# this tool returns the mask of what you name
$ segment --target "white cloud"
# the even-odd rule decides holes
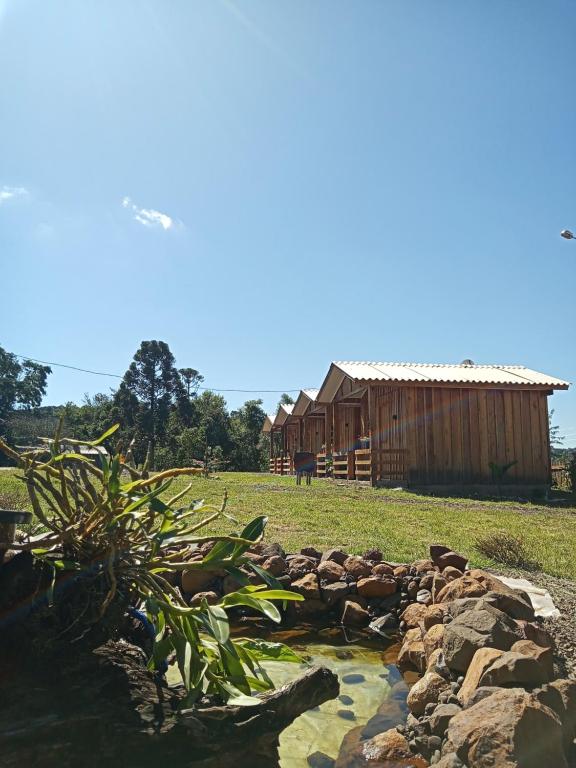
[[[5,185],[0,187],[0,206],[7,201],[18,198],[27,197],[29,193],[27,189],[23,187],[13,187]]]
[[[177,223],[173,218],[166,214],[156,210],[152,209],[141,208],[132,202],[130,197],[127,196],[122,199],[122,207],[133,212],[133,218],[142,225],[150,228],[159,227],[166,231],[175,228]]]

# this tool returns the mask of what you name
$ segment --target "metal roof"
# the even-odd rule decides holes
[[[273,424],[275,417],[274,415],[266,414],[264,422],[262,428],[262,432],[266,434],[267,433],[269,433]]]
[[[449,364],[336,361],[332,363],[329,371],[324,381],[317,399],[323,402],[330,402],[344,378],[348,377],[359,382],[376,382],[438,384],[460,384],[465,386],[486,385],[526,388],[566,389],[570,386],[568,382],[528,368],[520,365],[481,365],[469,363]]]
[[[318,389],[302,389],[299,394],[294,405],[292,413],[293,416],[304,416],[311,403],[315,402],[319,391]]]
[[[293,404],[280,404],[276,415],[273,422],[273,427],[281,426],[285,423],[287,419],[292,413],[294,406]]]

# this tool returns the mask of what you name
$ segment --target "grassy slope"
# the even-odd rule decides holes
[[[377,545],[388,560],[401,561],[426,556],[428,545],[433,542],[444,543],[467,554],[475,565],[495,565],[474,552],[473,545],[476,538],[490,532],[503,530],[523,536],[531,556],[540,562],[546,573],[576,579],[576,508],[559,509],[529,504],[434,498],[404,492],[334,484],[328,481],[314,481],[311,487],[296,487],[294,478],[244,473],[224,473],[217,479],[194,479],[194,497],[218,503],[225,489],[229,492],[229,511],[243,523],[261,513],[269,516],[267,539],[278,541],[290,552],[307,545],[323,548],[340,546],[352,552],[359,552]],[[0,471],[0,506],[8,493],[24,499],[25,495],[13,472]],[[171,488],[171,493],[186,483],[180,480]]]

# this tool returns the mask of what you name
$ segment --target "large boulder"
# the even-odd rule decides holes
[[[361,743],[362,749],[362,756],[367,766],[373,765],[377,766],[392,764],[396,766],[409,765],[415,768],[426,768],[428,762],[421,757],[415,757],[412,753],[405,737],[394,728],[377,735]],[[356,765],[363,765],[359,761]]]
[[[414,603],[407,606],[401,615],[401,618],[405,623],[408,629],[418,626],[421,621],[423,621],[427,613],[428,607],[418,603]]]
[[[486,588],[488,592],[497,592],[503,594],[508,594],[518,596],[530,605],[531,603],[530,599],[527,593],[522,590],[513,588],[507,585],[495,576],[488,572],[481,569],[473,569],[468,572],[468,575],[483,584]]]
[[[533,688],[547,682],[550,678],[541,664],[532,656],[512,651],[507,651],[494,660],[488,668],[482,675],[479,682],[479,686],[522,687]]]
[[[182,588],[185,593],[192,594],[202,591],[207,591],[208,586],[220,575],[220,572],[208,570],[190,569],[182,571]]]
[[[341,621],[345,626],[367,626],[370,621],[370,617],[368,611],[357,601],[350,599],[346,599],[344,603]]]
[[[516,689],[502,689],[456,715],[450,721],[447,732],[447,740],[442,753],[455,752],[468,768],[563,768],[568,768],[563,748],[561,723],[557,715],[548,707],[540,703],[529,693]]]
[[[466,671],[476,651],[480,648],[489,647],[501,650],[509,650],[515,641],[519,639],[514,621],[501,612],[494,609],[488,609],[464,611],[446,626],[443,642],[444,657],[449,668],[456,671],[462,672]]]
[[[484,673],[498,657],[505,652],[494,648],[488,648],[484,647],[477,650],[474,655],[468,668],[463,682],[457,697],[460,702],[463,706],[467,706],[470,698],[478,687],[481,678]]]
[[[321,557],[321,561],[327,561],[325,560],[333,561],[339,564],[339,565],[343,565],[345,561],[348,557],[348,554],[341,550],[336,548],[332,548],[325,551],[324,552]]]
[[[357,579],[360,579],[371,575],[372,571],[372,565],[358,556],[350,556],[344,561],[343,566],[347,572]]]
[[[563,730],[563,739],[566,752],[568,753],[576,736],[576,681],[567,679],[560,679],[547,684],[532,694],[543,704],[551,708],[558,716],[561,722]]]
[[[461,711],[461,707],[454,703],[447,703],[445,704],[439,704],[434,710],[430,716],[429,725],[430,723],[430,731],[432,735],[443,737],[451,719]]]
[[[449,602],[453,600],[471,597],[480,597],[487,593],[488,589],[479,581],[469,576],[464,576],[449,582],[437,595],[436,602]]]
[[[445,631],[445,624],[434,624],[424,635],[422,640],[423,642],[426,658],[428,660],[435,649],[441,649],[443,645],[443,639]]]
[[[357,581],[357,590],[360,595],[367,598],[382,598],[390,595],[395,592],[397,587],[395,579],[384,576],[368,576]]]
[[[324,560],[318,565],[317,572],[319,578],[328,582],[337,582],[341,580],[345,577],[346,573],[345,568],[334,561],[328,560]]]
[[[292,590],[302,595],[307,600],[320,600],[320,590],[317,577],[315,573],[309,573],[292,582]]]
[[[433,671],[425,673],[423,677],[414,684],[408,693],[407,704],[411,713],[417,716],[423,715],[427,704],[436,703],[440,694],[449,689],[449,683],[445,678]]]
[[[426,659],[421,630],[417,626],[407,631],[404,637],[403,642],[398,655],[398,664],[400,668],[408,668],[412,667],[422,672],[426,667]]]
[[[317,561],[311,558],[300,555],[290,556],[286,558],[288,565],[288,571],[292,579],[298,579],[308,573],[315,572],[317,565]]]
[[[351,590],[349,585],[344,582],[334,582],[323,585],[321,589],[321,593],[322,599],[328,607],[332,607],[341,600],[341,599],[349,594]]]
[[[428,631],[433,625],[443,623],[445,614],[447,613],[447,605],[443,603],[438,603],[426,607],[426,611],[422,615],[422,617],[419,621],[420,626],[424,631]]]
[[[554,674],[553,665],[553,653],[552,648],[540,646],[530,640],[522,639],[514,643],[510,650],[522,654],[533,657],[543,668],[549,680],[553,678]]]
[[[512,618],[530,621],[534,621],[534,610],[530,601],[527,602],[519,593],[509,592],[505,592],[489,591],[479,600],[479,604],[482,608],[486,605],[490,605],[504,612]]]
[[[283,576],[287,571],[288,566],[286,560],[279,555],[273,555],[265,560],[263,563],[263,568],[269,572],[275,577]]]

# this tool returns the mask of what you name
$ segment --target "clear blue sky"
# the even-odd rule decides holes
[[[47,0],[0,0],[0,344],[14,352],[122,375],[142,339],[167,340],[180,366],[198,367],[211,387],[286,390],[320,383],[331,359],[439,362],[519,363],[576,381],[575,334],[576,243],[560,239],[559,230],[576,227],[576,3],[572,0]],[[105,391],[114,381],[54,368],[46,403],[80,400],[84,392]],[[576,445],[576,389],[551,398],[562,429]],[[271,394],[264,402],[271,409],[278,397]],[[246,398],[231,394],[231,407]]]

